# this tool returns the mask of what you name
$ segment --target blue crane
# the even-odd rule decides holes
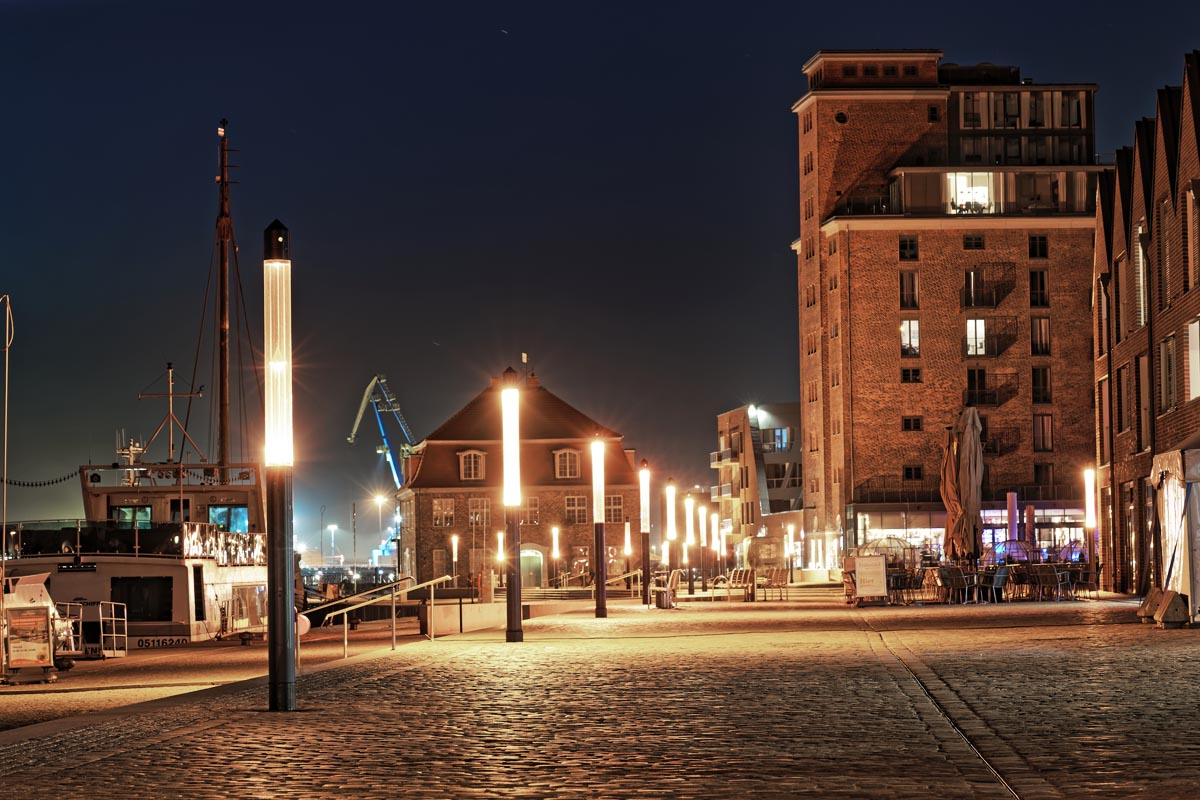
[[[400,409],[399,404],[387,385],[386,377],[382,374],[376,374],[368,384],[364,393],[348,442],[353,444],[368,403],[372,405],[383,443],[377,447],[376,451],[385,456],[392,473],[397,489],[402,488],[405,479],[403,462],[412,454],[414,442],[412,433]],[[389,413],[392,415],[399,425],[405,441],[399,448],[398,453],[402,462],[398,465],[393,455],[393,451],[384,424],[384,415]]]

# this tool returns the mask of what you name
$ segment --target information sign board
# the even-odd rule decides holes
[[[856,598],[879,597],[888,597],[886,566],[886,557],[882,555],[866,556],[859,555],[856,559],[855,586],[856,584]]]
[[[8,623],[9,666],[13,668],[40,667],[49,667],[53,665],[53,652],[51,634],[50,608],[43,606],[35,607],[7,607],[6,612]]]

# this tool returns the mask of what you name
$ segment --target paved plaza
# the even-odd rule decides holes
[[[503,630],[455,636],[374,652],[300,675],[297,713],[267,713],[265,678],[0,733],[0,798],[391,798],[714,798],[881,797],[918,798],[1196,797],[1200,780],[1200,721],[1196,674],[1200,661],[1200,632],[1138,625],[1130,602],[1110,601],[850,609],[832,589],[808,589],[787,600],[753,604],[694,602],[669,611],[611,602],[608,619],[596,620],[586,612],[529,620],[522,644],[505,644]]]

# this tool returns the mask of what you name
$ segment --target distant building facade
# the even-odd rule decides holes
[[[1200,249],[1200,159],[1196,137],[1200,122],[1200,50],[1185,55],[1182,85],[1158,90],[1156,116],[1135,123],[1133,146],[1118,150],[1115,174],[1102,183],[1096,225],[1094,303],[1098,526],[1104,587],[1121,592],[1144,593],[1151,584],[1161,585],[1164,566],[1155,546],[1157,521],[1152,463],[1156,454],[1197,446],[1196,435],[1200,428]]]
[[[802,468],[799,443],[800,403],[776,403],[740,407],[717,416],[717,450],[710,454],[710,465],[716,472],[716,484],[710,487],[710,500],[718,514],[720,528],[725,531],[730,551],[743,547],[746,539],[761,537],[769,551],[750,560],[755,563],[783,563],[783,552],[776,552],[787,524],[794,524],[798,544],[802,527]],[[822,545],[815,545],[815,551],[821,551]]]
[[[621,435],[600,424],[544,388],[536,376],[519,379],[522,495],[521,524],[522,577],[524,586],[543,587],[562,572],[579,575],[591,572],[594,544],[591,443],[598,438],[605,443],[605,510],[608,575],[625,573],[623,549],[625,519],[632,521],[635,535],[640,512],[634,450],[623,450]],[[501,502],[503,463],[500,399],[501,378],[493,378],[489,386],[415,447],[405,474],[410,476],[396,496],[401,515],[399,550],[403,572],[423,581],[452,573],[452,536],[458,535],[460,586],[481,573],[504,571],[496,561],[498,531],[504,530],[504,508]],[[552,527],[558,527],[561,558],[556,562],[552,557]]]
[[[792,244],[798,258],[801,402],[805,529],[854,544],[891,534],[919,545],[940,545],[946,520],[938,482],[944,432],[968,405],[977,408],[984,424],[984,544],[1004,537],[1003,512],[1007,492],[1036,507],[1038,540],[1048,547],[1082,536],[1083,468],[1093,462],[1092,398],[1079,388],[1090,380],[1091,336],[1080,322],[1090,315],[1096,185],[1105,168],[1096,164],[1092,84],[1032,84],[1014,67],[944,65],[939,50],[820,51],[803,66],[810,90],[793,106],[799,122],[800,237]]]

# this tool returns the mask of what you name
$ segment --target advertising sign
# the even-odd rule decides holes
[[[6,609],[8,622],[9,638],[9,666],[13,668],[38,667],[51,667],[53,663],[50,616],[50,608],[43,606],[38,607],[10,607]]]
[[[873,556],[858,556],[856,560],[856,598],[877,597],[888,597],[886,566],[886,557],[881,555]]]

